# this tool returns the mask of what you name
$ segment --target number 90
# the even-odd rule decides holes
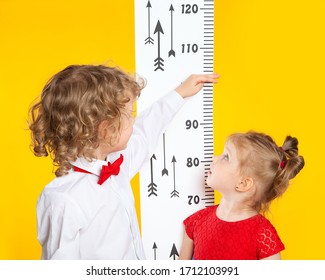
[[[186,120],[185,125],[186,125],[186,129],[192,129],[190,128],[197,129],[199,125],[197,120],[192,120],[194,121],[188,120]]]

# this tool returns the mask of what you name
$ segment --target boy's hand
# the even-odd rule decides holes
[[[199,92],[203,87],[205,82],[206,83],[217,83],[217,79],[219,78],[219,74],[195,74],[191,75],[184,81],[175,89],[177,93],[181,95],[183,98],[192,96]]]

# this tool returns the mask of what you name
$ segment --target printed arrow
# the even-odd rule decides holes
[[[179,197],[179,193],[176,189],[175,176],[175,164],[176,160],[174,155],[172,160],[173,166],[173,175],[174,185],[174,189],[171,193],[171,198],[175,197]]]
[[[160,53],[160,34],[164,34],[164,33],[159,20],[158,20],[154,33],[154,34],[159,33],[157,34],[158,42],[158,57],[154,60],[155,64],[153,65],[157,67],[153,70],[156,71],[159,69],[159,70],[164,71],[164,69],[162,68],[164,60],[161,56]]]
[[[151,176],[151,182],[148,186],[148,193],[149,191],[148,197],[151,197],[149,196],[153,195],[157,196],[157,186],[153,181],[153,159],[156,159],[155,155],[153,154],[150,160]]]
[[[172,246],[171,252],[169,257],[173,257],[173,260],[175,260],[177,255],[179,258],[179,254],[175,245],[175,243],[173,243],[173,248]]]
[[[148,10],[148,36],[145,40],[145,44],[154,44],[154,40],[155,39],[151,38],[150,33],[150,8],[152,8],[150,1],[149,0],[146,7]]]
[[[163,146],[164,162],[164,169],[162,171],[162,176],[166,174],[168,177],[168,170],[166,168],[166,158],[165,143],[165,133],[163,133]]]
[[[170,56],[174,56],[175,58],[175,51],[173,49],[173,15],[174,9],[172,3],[169,10],[171,13],[171,49],[168,54],[169,58]]]
[[[157,246],[155,242],[154,241],[153,248],[152,248],[154,252],[154,260],[156,260],[156,256]]]

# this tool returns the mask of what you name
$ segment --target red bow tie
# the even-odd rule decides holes
[[[108,162],[107,165],[102,165],[102,168],[101,173],[99,176],[98,184],[101,185],[112,175],[118,175],[120,171],[120,165],[122,164],[123,160],[124,159],[122,153],[119,158],[112,163]],[[73,171],[87,173],[91,174],[92,173],[75,166]]]

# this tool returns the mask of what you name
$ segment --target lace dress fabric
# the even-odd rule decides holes
[[[276,230],[269,220],[259,214],[244,220],[233,222],[224,221],[218,218],[216,214],[217,205],[198,211],[184,220],[185,229],[187,234],[194,242],[194,253],[193,258],[199,260],[253,260],[265,258],[275,254],[281,251],[285,248],[278,235]]]

